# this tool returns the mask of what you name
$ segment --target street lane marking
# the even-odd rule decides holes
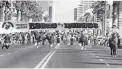
[[[54,52],[52,53],[51,54],[44,63],[41,68],[41,69],[45,69],[44,68],[47,64],[56,51],[52,51]]]
[[[0,56],[4,56],[4,54],[0,55]]]
[[[39,46],[36,47],[39,48]]]
[[[108,66],[111,66],[107,63],[104,63]]]
[[[35,68],[36,69],[37,69],[45,62],[43,61],[47,61],[46,60],[51,54],[52,53],[54,52],[52,51],[46,55],[42,60]],[[54,49],[56,49],[58,45],[56,45]]]
[[[8,55],[12,53],[7,53]]]
[[[103,61],[101,58],[100,61]]]
[[[98,58],[99,58],[99,56],[95,56]]]
[[[94,55],[96,54],[91,54]]]
[[[16,53],[17,53],[17,51],[13,52]]]
[[[47,64],[56,51],[57,50],[53,51],[54,52],[50,54],[52,55],[50,55],[42,66],[41,69],[44,69]],[[57,45],[56,50],[59,46],[61,45]]]
[[[46,55],[43,59],[35,68],[36,69],[38,69],[44,62],[53,51],[52,51]]]
[[[29,48],[34,47],[32,46],[28,47],[26,48]]]

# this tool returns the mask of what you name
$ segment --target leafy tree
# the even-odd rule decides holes
[[[93,4],[91,7],[92,9],[93,7],[93,9],[92,13],[95,14],[97,14],[97,18],[102,22],[103,22],[103,16],[105,12],[105,6],[106,2],[104,1],[98,1],[94,3]]]
[[[11,18],[11,13],[10,8],[11,4],[7,1],[5,0],[1,0],[0,3],[0,8],[6,7],[5,8],[4,12],[5,16],[6,17],[3,17],[5,21],[8,20],[12,19]]]
[[[36,1],[16,1],[16,9],[18,12],[21,11],[21,13],[25,16],[29,18],[30,18],[34,19],[32,20],[36,22],[38,21],[41,21],[42,19],[42,7],[39,7],[39,3],[38,5]]]
[[[90,22],[91,18],[91,14],[89,13],[85,13],[84,18],[85,16],[85,20],[86,22]]]

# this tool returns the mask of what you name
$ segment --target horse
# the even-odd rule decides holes
[[[112,33],[110,38],[109,39],[109,45],[111,52],[111,54],[114,58],[116,55],[116,50],[118,42],[118,33]]]
[[[87,38],[82,32],[80,39],[80,43],[81,43],[83,47],[82,48],[86,49],[87,42]]]
[[[48,34],[48,36],[47,34],[45,40],[47,40],[49,44],[49,48],[51,48],[53,45],[53,38],[52,34]]]
[[[42,36],[42,45],[45,45],[45,40],[46,42],[47,37],[44,33]]]

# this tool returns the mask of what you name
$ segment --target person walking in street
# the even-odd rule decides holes
[[[23,32],[22,34],[22,45],[26,44],[25,43],[25,37]]]
[[[119,31],[116,27],[116,25],[114,25],[113,24],[112,29],[109,36],[109,46],[111,50],[111,55],[114,57],[116,57],[116,50],[118,42],[119,32]]]
[[[89,33],[88,38],[88,46],[91,48],[92,41],[92,37]]]
[[[84,36],[82,31],[79,39],[79,41],[81,48],[82,50],[84,45],[85,45],[83,40]]]
[[[10,37],[7,33],[4,37],[4,43],[2,47],[3,50],[4,46],[7,50],[10,46],[11,40],[10,41]]]
[[[20,33],[19,39],[19,43],[22,44],[22,33]]]
[[[70,45],[73,45],[74,43],[74,38],[73,34],[71,34],[70,43]]]
[[[45,45],[46,37],[45,33],[43,33],[42,36],[42,45]]]
[[[63,42],[66,46],[67,42],[67,37],[65,33],[63,36]]]
[[[31,37],[29,32],[27,35],[27,44],[29,45],[31,42]]]
[[[61,42],[60,37],[58,33],[57,38],[57,44],[59,47],[60,44],[60,40]]]

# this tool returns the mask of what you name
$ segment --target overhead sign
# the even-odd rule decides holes
[[[29,31],[29,24],[27,23],[15,23],[15,28],[17,32],[25,32]]]
[[[62,23],[64,24],[56,23],[29,23],[29,29],[56,29],[60,27],[60,30],[61,29],[65,28],[63,29],[70,28],[98,28],[100,26],[96,23]],[[60,26],[60,25],[61,25],[62,26]]]
[[[5,22],[2,24],[2,28],[4,28],[6,30],[12,29],[14,26],[12,22]]]
[[[28,24],[16,24],[16,29],[27,29],[28,28]]]
[[[64,23],[64,27],[67,28],[98,28],[99,27],[97,23]]]

